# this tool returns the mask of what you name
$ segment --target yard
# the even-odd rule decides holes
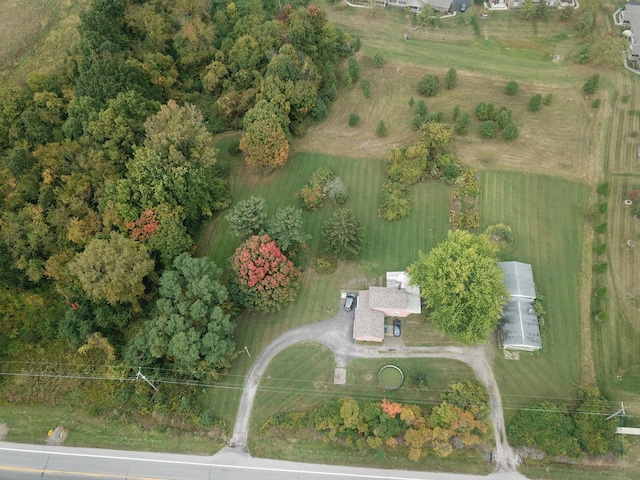
[[[338,308],[341,289],[359,289],[379,281],[379,277],[387,270],[405,269],[416,257],[419,250],[427,251],[444,238],[447,232],[448,188],[438,183],[424,183],[411,188],[411,200],[414,207],[412,215],[398,222],[388,223],[377,217],[377,200],[382,183],[383,162],[379,160],[349,158],[315,154],[299,153],[290,158],[285,168],[273,172],[259,183],[245,167],[240,157],[223,157],[223,161],[231,162],[233,174],[233,202],[254,195],[265,197],[266,210],[271,214],[280,206],[297,204],[294,195],[307,181],[313,171],[320,167],[329,167],[344,181],[349,199],[346,204],[362,221],[366,229],[366,242],[359,262],[341,263],[337,271],[330,275],[319,275],[312,270],[310,260],[321,251],[321,225],[338,207],[329,203],[316,213],[304,212],[306,230],[314,237],[308,243],[308,262],[302,281],[302,287],[294,303],[279,312],[271,314],[243,313],[238,319],[236,342],[241,352],[234,363],[230,377],[222,381],[213,398],[207,400],[216,418],[223,418],[228,424],[234,420],[241,386],[251,363],[243,349],[246,344],[252,355],[258,355],[265,346],[278,335],[297,325],[318,321],[332,317]],[[207,252],[210,258],[223,266],[239,244],[239,239],[229,234],[230,227],[222,214],[213,221],[213,232],[204,232],[201,247],[210,239]],[[228,140],[220,144],[223,151]]]
[[[491,472],[491,466],[482,460],[478,452],[447,458],[440,458],[428,455],[416,464],[394,450],[387,450],[386,456],[379,453],[373,457],[353,455],[353,451],[321,442],[311,429],[281,430],[261,432],[260,427],[271,416],[287,412],[308,410],[321,405],[329,398],[353,397],[364,401],[379,402],[383,397],[396,402],[417,404],[425,408],[440,403],[439,396],[450,382],[474,377],[472,370],[465,364],[456,361],[437,359],[398,359],[391,362],[401,368],[406,376],[402,387],[393,391],[384,391],[378,383],[377,374],[382,365],[390,363],[388,359],[354,361],[347,366],[347,385],[333,385],[334,356],[328,349],[313,343],[302,343],[288,348],[279,354],[271,363],[263,376],[253,412],[249,447],[255,456],[336,464],[347,464],[388,468],[391,461],[397,469],[437,471],[441,470],[485,474]],[[414,370],[426,374],[428,391],[419,391],[412,387],[408,377]]]

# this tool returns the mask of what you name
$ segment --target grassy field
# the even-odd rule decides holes
[[[481,215],[482,227],[501,222],[511,226],[516,236],[516,245],[510,252],[501,255],[503,260],[516,260],[532,264],[536,286],[543,298],[547,316],[542,331],[542,351],[540,355],[521,353],[519,361],[507,360],[497,352],[493,366],[500,388],[507,417],[513,414],[513,410],[528,403],[544,400],[566,403],[575,398],[576,388],[580,380],[580,366],[581,342],[579,326],[578,292],[581,251],[581,228],[586,190],[579,184],[541,175],[526,175],[510,172],[485,171],[481,173]]]
[[[627,72],[619,72],[608,90],[611,106],[606,112],[606,120],[602,134],[603,140],[602,155],[604,162],[606,178],[610,183],[610,194],[606,197],[602,197],[597,201],[607,201],[608,209],[602,220],[607,222],[608,228],[604,234],[596,235],[596,243],[607,242],[607,251],[596,261],[609,263],[608,272],[599,278],[599,286],[608,286],[607,321],[593,323],[592,333],[596,373],[599,383],[610,398],[624,402],[628,415],[625,419],[626,426],[640,426],[640,322],[640,284],[637,280],[640,263],[637,247],[629,247],[627,240],[639,241],[640,221],[633,218],[630,207],[624,206],[624,201],[630,191],[640,185],[640,164],[638,153],[640,126],[640,83],[637,77]]]
[[[250,447],[253,454],[273,458],[301,458],[329,463],[353,463],[353,451],[348,459],[344,449],[314,441],[298,430],[294,432],[279,431],[261,434],[260,427],[269,417],[281,413],[295,411],[305,411],[319,406],[330,398],[354,397],[364,401],[378,402],[385,398],[391,401],[418,404],[425,408],[439,403],[439,397],[448,384],[457,380],[474,378],[473,371],[465,364],[456,361],[437,359],[356,360],[347,366],[347,385],[333,385],[334,356],[328,349],[313,343],[303,343],[287,348],[272,361],[262,378],[254,407],[251,426]],[[395,468],[430,470],[454,470],[477,473],[488,473],[490,468],[477,453],[468,457],[452,459],[440,459],[428,456],[419,463],[415,463],[400,455],[389,458],[363,458],[355,464],[377,465],[387,468],[392,460]],[[384,391],[378,383],[377,374],[381,367],[390,363],[397,365],[405,374],[405,382],[401,388],[393,391]],[[406,379],[414,370],[427,374],[428,391],[420,392],[411,387]]]
[[[25,81],[31,74],[48,72],[62,63],[67,49],[75,45],[78,39],[77,28],[79,21],[78,13],[88,6],[89,0],[31,0],[27,1],[13,0],[0,0],[0,82],[12,84],[18,84]]]
[[[496,108],[505,106],[512,111],[512,118],[520,130],[520,137],[511,143],[502,140],[482,141],[477,134],[479,122],[475,121],[468,135],[456,138],[452,150],[465,165],[494,169],[498,168],[534,173],[539,172],[587,182],[602,175],[599,151],[599,137],[591,133],[600,127],[600,111],[591,108],[592,97],[589,101],[581,94],[581,86],[591,73],[590,69],[565,62],[553,63],[547,58],[530,61],[535,75],[521,70],[527,63],[525,51],[540,55],[541,44],[555,45],[567,27],[552,20],[540,26],[536,35],[526,36],[520,31],[514,36],[514,28],[530,33],[531,25],[510,14],[495,14],[481,25],[496,26],[496,40],[507,43],[523,43],[522,51],[498,49],[495,57],[474,43],[433,39],[429,30],[409,42],[402,38],[402,23],[396,11],[380,12],[374,15],[356,8],[337,12],[329,8],[329,17],[347,30],[362,37],[364,48],[355,55],[361,66],[361,77],[370,80],[372,94],[367,100],[358,86],[348,89],[341,84],[339,101],[330,105],[328,121],[310,127],[308,135],[292,143],[296,151],[319,152],[363,158],[385,158],[390,145],[400,145],[416,141],[417,135],[410,126],[414,111],[408,104],[410,98],[420,99],[415,88],[419,80],[426,73],[437,73],[442,79],[449,68],[457,69],[458,85],[450,91],[443,88],[437,96],[424,99],[430,112],[444,112],[446,121],[451,121],[451,113],[456,105],[470,113],[480,101],[495,103]],[[528,112],[527,103],[533,94],[552,95],[552,103],[536,113]],[[458,33],[470,27],[451,19],[444,22],[441,30]],[[517,96],[510,96],[505,93],[506,82],[516,79],[520,86]],[[386,60],[382,68],[374,68],[372,58],[378,49],[385,53]],[[376,137],[375,130],[380,119],[389,127],[385,138]],[[361,122],[355,127],[347,126],[350,113],[359,114]],[[603,84],[607,82],[608,72],[600,71]],[[607,98],[605,94],[601,110],[607,106]]]
[[[92,417],[76,407],[61,406],[44,406],[13,405],[9,406],[0,406],[0,423],[5,423],[10,427],[5,441],[23,443],[44,444],[48,431],[62,425],[68,431],[65,446],[126,449],[127,450],[184,453],[210,455],[219,450],[223,445],[219,440],[215,441],[208,437],[205,432],[200,436],[189,435],[183,436],[177,431],[143,428],[137,425],[107,420],[103,417]]]

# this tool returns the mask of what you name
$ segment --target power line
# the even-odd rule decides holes
[[[70,375],[17,372],[0,372],[0,375],[9,376],[18,376],[40,378],[55,378],[106,381],[122,381],[129,382],[136,381],[137,377],[122,377],[87,375]],[[315,390],[285,387],[258,385],[258,392],[301,395],[330,398],[335,398],[339,396],[336,392],[323,392]],[[226,390],[243,390],[245,385],[224,385],[199,381],[191,381],[172,379],[154,378],[154,383],[160,384],[177,385]],[[567,413],[567,409],[547,409],[504,405],[502,410],[531,411],[554,413]],[[411,397],[397,398],[396,399],[420,405],[440,405],[440,400],[416,399]],[[378,402],[383,395],[356,394],[343,395],[357,399]],[[609,413],[583,411],[574,413],[593,415],[606,416]],[[640,418],[640,415],[626,414],[630,418]]]

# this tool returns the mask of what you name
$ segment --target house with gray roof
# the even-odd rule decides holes
[[[619,17],[619,24],[629,32],[628,36],[630,40],[629,52],[628,55],[629,59],[636,62],[640,60],[640,3],[634,2],[628,2],[620,12]]]
[[[385,287],[370,286],[368,290],[364,290],[359,292],[355,310],[353,336],[354,341],[383,342],[384,338],[384,321],[386,316],[397,317],[407,317],[408,315],[421,313],[420,288],[409,284],[410,280],[408,272],[387,272]]]
[[[511,297],[503,309],[503,314],[500,325],[502,345],[503,349],[511,350],[535,351],[542,348],[538,318],[533,305],[536,294],[531,264],[514,261],[502,262],[498,265],[504,274],[504,283]]]
[[[425,5],[430,5],[437,13],[447,13],[451,8],[452,4],[452,0],[384,0],[384,7],[398,7],[407,9],[414,13],[419,13]]]

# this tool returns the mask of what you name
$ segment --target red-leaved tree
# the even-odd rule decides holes
[[[236,251],[231,261],[231,269],[233,273],[231,289],[241,303],[248,308],[255,309],[264,312],[271,312],[279,310],[284,306],[294,300],[299,288],[300,271],[293,264],[280,250],[273,239],[268,235],[255,235],[246,240]]]

